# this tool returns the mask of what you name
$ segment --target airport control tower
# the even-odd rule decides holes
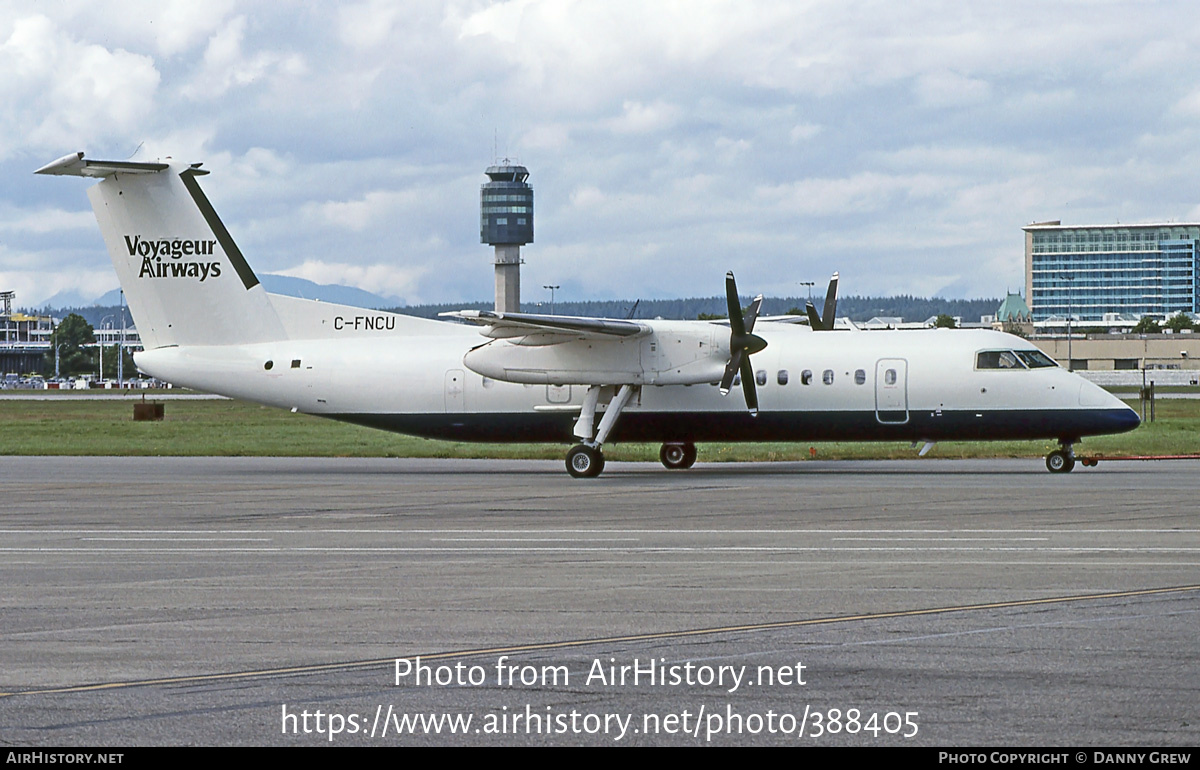
[[[520,312],[520,245],[533,242],[533,189],[526,181],[529,175],[528,168],[518,165],[510,165],[506,159],[499,164],[488,167],[485,173],[491,180],[481,186],[481,242],[494,246],[495,290],[495,312]]]

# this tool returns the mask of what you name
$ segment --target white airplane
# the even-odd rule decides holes
[[[809,326],[758,317],[761,295],[743,315],[732,273],[726,277],[730,321],[643,321],[464,311],[451,323],[266,293],[199,186],[200,164],[88,160],[78,152],[52,162],[35,173],[99,178],[87,192],[145,348],[134,357],[141,371],[171,383],[310,414],[428,438],[491,442],[575,442],[566,455],[567,470],[575,477],[596,477],[604,469],[603,445],[610,441],[662,442],[661,459],[666,468],[688,468],[696,461],[696,441],[912,441],[928,447],[942,440],[1056,439],[1061,446],[1045,458],[1051,472],[1069,472],[1076,464],[1072,449],[1083,437],[1131,430],[1139,425],[1137,413],[1097,386],[1067,371],[1024,339],[994,331],[946,330],[866,332],[834,328],[836,273],[822,316],[808,306]],[[743,398],[724,397],[739,388]]]

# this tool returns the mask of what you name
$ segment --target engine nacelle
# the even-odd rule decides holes
[[[693,322],[672,323],[659,321],[650,334],[633,337],[607,337],[589,336],[546,344],[536,344],[537,340],[497,340],[471,350],[464,356],[464,365],[480,375],[502,381],[531,384],[629,385],[673,385],[714,383],[719,381],[729,358],[728,330],[718,325],[700,325]]]

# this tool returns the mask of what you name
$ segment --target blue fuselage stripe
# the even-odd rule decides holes
[[[904,415],[886,414],[882,423],[875,411],[804,411],[761,413],[755,418],[744,412],[625,412],[608,440],[612,442],[709,441],[732,442],[761,441],[909,441],[1077,439],[1087,436],[1125,432],[1136,428],[1140,422],[1137,414],[1128,408],[1110,409],[954,411],[909,411],[906,422],[892,421]],[[328,416],[347,422],[430,438],[466,441],[567,443],[573,440],[574,414],[544,412],[487,414],[336,414]]]

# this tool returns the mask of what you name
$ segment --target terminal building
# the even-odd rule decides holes
[[[1152,316],[1164,319],[1179,313],[1200,313],[1200,223],[1175,223],[1122,225],[1063,226],[1059,220],[1025,226],[1025,258],[1026,292],[1035,322],[1070,318],[1076,322],[1101,322],[1119,316]]]

